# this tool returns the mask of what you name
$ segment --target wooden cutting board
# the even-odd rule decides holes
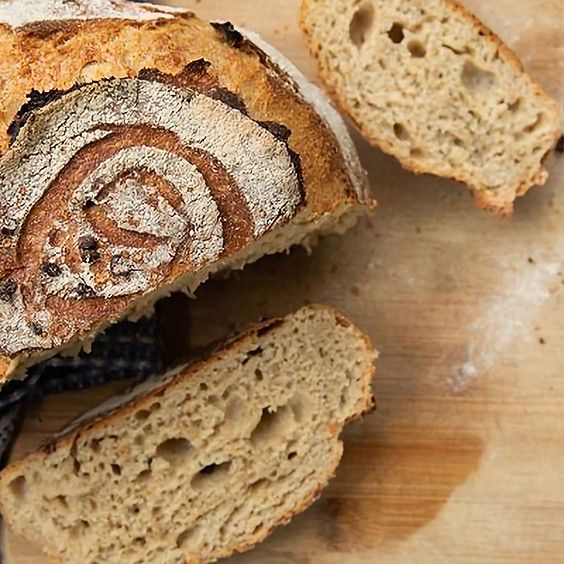
[[[408,174],[398,164],[358,139],[358,145],[380,206],[374,216],[343,238],[328,238],[309,256],[302,250],[267,259],[228,280],[210,282],[191,305],[180,335],[188,334],[196,347],[262,316],[289,312],[307,302],[326,302],[343,310],[371,335],[381,352],[375,389],[380,410],[346,434],[346,452],[340,471],[321,501],[253,552],[231,560],[240,563],[487,562],[564,562],[564,155],[552,160],[550,183],[519,202],[513,220],[500,220],[476,209],[467,193],[451,182]],[[562,0],[465,0],[468,4],[522,56],[528,69],[564,106],[564,11]],[[227,19],[258,30],[316,81],[313,63],[307,55],[297,26],[298,0],[205,0],[185,3],[206,18]],[[111,393],[108,389],[45,400],[29,410],[13,456],[20,456],[75,415]],[[10,564],[41,564],[45,562],[29,546],[7,534],[6,545]]]

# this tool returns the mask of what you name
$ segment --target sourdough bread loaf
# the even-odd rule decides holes
[[[22,376],[29,365],[56,354],[83,348],[110,323],[145,312],[158,299],[178,289],[192,292],[215,270],[240,268],[266,254],[283,251],[295,244],[308,244],[320,233],[344,230],[373,203],[368,194],[366,177],[344,123],[324,97],[283,57],[253,34],[252,40],[229,24],[209,24],[184,11],[119,1],[8,0],[0,5],[0,152],[0,381]]]
[[[497,36],[454,0],[303,0],[301,19],[311,52],[318,59],[320,73],[330,93],[370,142],[398,158],[405,167],[418,173],[430,173],[462,181],[471,187],[478,205],[504,215],[511,215],[514,200],[535,185],[544,183],[548,175],[545,165],[558,137],[561,124],[556,104],[524,71],[520,61]]]
[[[109,564],[209,562],[249,549],[316,499],[337,468],[343,449],[339,436],[345,424],[372,409],[371,383],[375,354],[366,338],[342,316],[325,307],[312,306],[280,320],[270,321],[234,341],[204,361],[151,381],[87,414],[44,448],[7,468],[0,477],[0,499],[4,516],[17,533],[41,545],[53,560],[70,564],[103,562]]]

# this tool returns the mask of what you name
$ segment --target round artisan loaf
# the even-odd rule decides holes
[[[184,11],[112,0],[41,0],[33,3],[11,0],[0,5],[0,89],[0,294],[0,382],[22,374],[26,366],[60,351],[82,346],[111,322],[144,311],[159,298],[177,289],[193,290],[215,270],[240,267],[260,257],[309,240],[315,233],[342,230],[371,202],[364,173],[344,123],[327,101],[287,60],[253,34],[238,31],[230,24],[209,24]]]

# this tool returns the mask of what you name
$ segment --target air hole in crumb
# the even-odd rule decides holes
[[[121,476],[121,471],[122,473],[121,466],[117,464],[111,464],[111,468],[113,473],[118,476]]]
[[[74,474],[78,476],[80,472],[81,467],[81,463],[78,459],[77,449],[78,450],[77,440],[76,437],[71,446],[69,454],[71,459],[72,459],[73,467]]]
[[[58,504],[64,509],[66,509],[68,508],[68,504],[67,499],[64,495],[58,495],[55,499]]]
[[[173,438],[167,440],[157,446],[156,455],[161,458],[162,458],[168,462],[173,466],[181,464],[191,449],[191,444],[187,439],[181,438]]]
[[[508,110],[511,112],[516,113],[520,108],[522,103],[522,99],[520,98],[519,98],[514,102],[509,104],[508,106]]]
[[[378,62],[379,65],[382,70],[386,70],[387,68],[387,66],[384,60],[383,59],[379,59]]]
[[[234,396],[229,402],[225,410],[225,422],[231,422],[235,421],[238,422],[244,418],[246,414],[247,410],[246,403],[242,398],[238,396]]]
[[[293,412],[295,420],[299,423],[303,423],[311,414],[311,409],[310,407],[313,403],[308,400],[307,396],[305,397],[297,393],[292,399],[289,404]]]
[[[524,130],[527,133],[531,133],[538,129],[544,122],[545,118],[545,114],[543,113],[539,113],[536,118],[535,122],[526,127]]]
[[[268,407],[263,409],[260,420],[251,435],[251,440],[254,444],[267,443],[273,443],[281,440],[287,434],[292,431],[295,424],[295,420],[291,408],[287,406],[283,406],[272,412]]]
[[[247,357],[242,361],[242,365],[244,365],[248,363],[253,357],[260,355],[263,351],[262,346],[261,348],[260,346],[255,349],[247,352]]]
[[[473,55],[475,50],[467,45],[466,45],[462,48],[458,48],[448,44],[444,43],[443,42],[442,46],[457,55]]]
[[[217,464],[213,463],[209,465],[204,467],[200,472],[200,474],[209,475],[213,474],[216,470],[218,466]]]
[[[410,152],[411,157],[416,158],[422,158],[423,156],[423,152],[421,149],[417,148],[413,148]]]
[[[461,78],[463,84],[471,93],[487,93],[497,86],[497,78],[493,73],[480,68],[468,59],[463,66]]]
[[[255,371],[255,378],[258,382],[263,381],[264,377],[264,376],[261,370],[257,368]]]
[[[261,478],[252,483],[249,487],[251,490],[255,490],[258,489],[263,486],[269,482],[269,480],[265,478]]]
[[[208,390],[208,386],[205,382],[201,382],[199,387],[201,391],[206,391]]]
[[[410,136],[407,130],[403,125],[399,123],[395,123],[393,127],[393,130],[395,135],[398,139],[402,141],[406,141],[410,139]]]
[[[228,478],[229,473],[231,466],[231,461],[227,461],[220,464],[213,463],[204,467],[192,478],[191,485],[193,489],[198,490],[206,487],[213,486]]]
[[[136,482],[143,482],[147,481],[150,478],[152,471],[150,468],[141,472],[135,479]]]
[[[141,546],[141,547],[146,545],[146,539],[143,537],[138,537],[133,540],[133,544],[137,546]]]
[[[425,57],[426,53],[426,49],[424,44],[419,40],[414,39],[409,41],[407,47],[413,58],[421,58]]]
[[[178,536],[176,540],[176,544],[177,548],[185,548],[190,539],[194,536],[194,530],[195,529],[191,528],[184,531],[180,534]]]
[[[374,19],[374,7],[371,1],[367,0],[362,2],[353,16],[350,24],[349,31],[350,38],[354,45],[361,47],[367,40],[373,27]]]
[[[135,416],[137,420],[143,421],[149,418],[151,414],[157,411],[161,408],[161,404],[158,402],[153,403],[148,409],[141,410],[136,413]]]
[[[387,33],[388,36],[393,43],[398,44],[402,43],[405,37],[403,29],[403,25],[397,22],[395,22]]]
[[[26,492],[26,480],[25,476],[21,475],[15,479],[9,484],[9,488],[12,494],[18,499],[24,499]]]
[[[94,439],[90,441],[90,446],[93,452],[97,453],[100,449],[100,444],[102,440],[100,439]]]
[[[293,451],[289,453],[287,457],[289,459],[287,460],[292,460],[297,456],[297,452],[295,451]]]
[[[85,520],[81,520],[73,526],[72,527],[69,532],[70,536],[74,538],[78,537],[84,530],[90,527],[90,523]]]
[[[254,529],[252,533],[252,535],[256,535],[263,527],[263,523],[259,523]]]

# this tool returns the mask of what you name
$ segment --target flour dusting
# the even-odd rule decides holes
[[[501,357],[505,354],[518,339],[531,339],[531,328],[539,312],[540,306],[548,300],[558,286],[561,273],[561,265],[556,263],[544,263],[542,264],[528,264],[516,269],[506,264],[501,265],[500,272],[502,279],[499,293],[488,299],[481,305],[481,315],[468,327],[469,341],[465,360],[462,364],[455,367],[449,380],[449,387],[455,392],[461,392],[468,388],[480,373],[493,368]]]
[[[467,361],[462,365],[455,368],[454,372],[449,379],[448,382],[451,389],[456,392],[461,392],[465,390],[478,375],[478,370],[473,362]]]

